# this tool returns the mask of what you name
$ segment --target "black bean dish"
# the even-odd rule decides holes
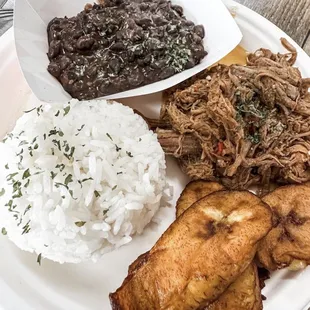
[[[185,18],[182,7],[175,5],[166,0],[105,0],[103,4],[86,5],[85,9],[75,17],[54,18],[48,25],[48,34],[49,48],[48,55],[50,62],[47,70],[60,81],[66,91],[75,98],[82,99],[91,99],[135,88],[168,78],[175,74],[195,66],[207,55],[203,45],[204,27],[193,23]]]

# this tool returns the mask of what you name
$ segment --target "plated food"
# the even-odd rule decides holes
[[[182,7],[165,0],[143,1],[133,0],[106,0],[99,4],[87,4],[84,10],[74,17],[54,18],[48,25],[48,34],[49,48],[48,55],[50,62],[48,70],[53,76],[57,78],[64,88],[73,98],[84,99],[92,99],[132,89],[168,78],[180,72],[195,66],[207,55],[203,43],[205,32],[203,25],[196,25],[184,16]]]
[[[165,158],[155,134],[149,131],[146,122],[131,109],[115,102],[96,101],[88,102],[79,102],[74,100],[69,103],[47,104],[26,112],[19,120],[15,128],[5,139],[1,149],[10,154],[8,162],[3,163],[5,177],[2,181],[0,203],[0,228],[21,249],[37,253],[40,257],[63,263],[68,262],[75,263],[91,260],[96,261],[106,253],[131,241],[134,234],[141,234],[159,208],[165,185]]]
[[[213,193],[224,189],[224,187],[220,184],[215,182],[199,181],[195,181],[190,183],[189,183],[183,191],[177,202],[176,207],[176,216],[177,218],[181,215],[192,205],[202,198],[208,195]]]
[[[298,52],[284,39],[288,54],[275,54],[263,48],[244,57],[246,51],[239,47],[235,50],[240,57],[230,56],[226,62],[205,71],[175,87],[168,89],[185,72],[156,85],[166,85],[160,119],[146,119],[150,128],[137,114],[155,110],[147,98],[139,98],[133,105],[136,111],[114,102],[98,101],[43,104],[25,114],[1,147],[2,152],[12,152],[9,161],[3,162],[4,178],[0,190],[0,230],[21,248],[36,253],[39,265],[42,258],[73,263],[102,260],[94,268],[90,283],[80,281],[80,272],[89,272],[88,265],[71,266],[78,294],[84,292],[78,286],[91,286],[94,296],[100,296],[100,308],[109,309],[108,291],[113,309],[155,309],[261,310],[263,306],[258,266],[267,268],[268,272],[287,267],[291,270],[298,270],[309,265],[307,242],[308,238],[307,185],[280,188],[271,193],[271,183],[303,183],[308,180],[309,166],[308,108],[309,102],[308,79],[303,79],[298,69],[293,67]],[[204,28],[186,19],[185,15],[196,21],[190,11],[165,0],[144,1],[108,0],[98,4],[86,5],[84,11],[73,17],[55,18],[48,25],[50,73],[57,78],[70,94],[79,99],[94,98],[135,88],[167,78],[199,63],[205,55],[206,40],[210,49],[209,60],[217,46],[209,40],[210,29],[206,26],[207,36],[204,41]],[[174,208],[159,208],[166,205],[162,199],[166,183],[164,152],[177,158],[184,172],[193,179],[185,188]],[[173,202],[187,179],[178,171],[169,169],[167,174],[176,192]],[[57,80],[47,73],[45,61],[43,81],[64,93]],[[42,272],[51,266],[65,270],[65,266],[43,263]],[[258,184],[257,195],[243,190]],[[146,250],[129,267],[127,276],[122,284],[128,264]],[[76,2],[70,4],[72,17],[77,10]],[[86,308],[98,309],[87,301]],[[48,22],[52,17],[47,14],[43,19]],[[155,242],[169,224],[168,230]],[[170,158],[168,168],[174,168]]]
[[[279,188],[264,197],[263,200],[270,206],[273,211],[274,215],[275,226],[263,241],[260,246],[258,253],[258,257],[260,264],[269,270],[274,270],[289,267],[293,270],[299,270],[310,264],[310,247],[309,243],[310,233],[310,193],[308,185],[303,185],[295,186],[293,185]]]
[[[176,87],[166,91],[157,132],[160,141],[166,153],[175,156],[179,160],[181,168],[192,179],[218,180],[229,188],[237,189],[259,184],[268,187],[272,181],[280,183],[301,183],[309,181],[310,177],[309,168],[309,155],[310,151],[309,136],[310,110],[309,79],[302,78],[299,68],[293,67],[297,56],[296,50],[283,38],[282,43],[290,51],[286,54],[275,54],[266,49],[261,49],[247,56],[247,66],[233,65],[229,66],[219,65]]]
[[[209,310],[258,310],[262,309],[262,300],[260,283],[256,264],[253,262],[227,289],[220,297],[205,309]],[[220,184],[215,182],[197,181],[193,181],[186,186],[177,202],[176,208],[178,217],[182,214],[189,208],[202,198],[207,196],[215,192],[226,189]]]
[[[230,192],[220,191],[201,199],[179,217],[167,230],[148,253],[142,257],[128,275],[119,289],[114,293],[110,295],[112,309],[201,309],[208,306],[218,298],[245,270],[251,263],[255,255],[259,242],[269,231],[272,227],[272,214],[270,208],[257,197],[249,192]]]
[[[112,309],[160,309],[259,310],[263,309],[261,290],[262,286],[257,270],[257,263],[270,271],[288,267],[293,271],[304,269],[309,264],[308,233],[309,185],[300,185],[280,187],[260,200],[248,192],[226,191],[220,184],[197,181],[188,184],[178,200],[177,209],[182,210],[175,221],[162,236],[150,251],[139,257],[129,268],[128,276],[116,292],[110,295]],[[204,192],[207,195],[200,199]]]

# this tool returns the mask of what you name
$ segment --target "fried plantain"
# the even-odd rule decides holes
[[[156,310],[172,310],[201,309],[208,306],[220,296],[245,270],[251,263],[255,255],[259,241],[267,234],[272,227],[272,215],[269,207],[254,195],[248,192],[229,192],[221,191],[210,195],[200,200],[180,216],[166,231],[150,251],[138,259],[138,263],[132,265],[131,271],[119,289],[114,293],[110,294],[112,309],[125,310]]]
[[[206,310],[261,310],[263,306],[262,305],[261,291],[256,263],[252,263],[235,282],[231,284],[228,288],[216,301],[206,308]],[[189,183],[183,191],[177,203],[176,208],[178,217],[196,202],[205,196],[224,189],[224,187],[219,183],[203,181],[194,181]],[[142,254],[136,261],[136,267],[141,262],[144,256]],[[131,269],[135,267],[135,265],[131,265]]]
[[[180,196],[180,197],[177,202],[176,207],[176,217],[178,217],[186,210],[192,205],[200,199],[204,197],[217,191],[223,190],[225,189],[221,184],[214,182],[209,182],[200,180],[198,181],[193,181],[188,184],[183,191]]]
[[[252,263],[238,278],[235,282],[231,284],[225,292],[216,301],[206,308],[206,310],[259,310],[263,309],[260,284],[256,264]]]
[[[258,259],[262,266],[271,271],[288,267],[296,269],[310,264],[310,190],[308,185],[293,185],[279,188],[264,197],[263,201],[267,203],[271,208],[274,214],[275,227],[269,233],[259,246],[259,250],[257,254]]]

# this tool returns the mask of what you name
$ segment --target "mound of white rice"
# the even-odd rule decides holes
[[[19,247],[24,250],[37,253],[41,257],[60,262],[69,262],[76,263],[90,259],[95,261],[107,252],[130,242],[135,233],[140,234],[158,210],[165,185],[165,162],[164,153],[159,144],[156,135],[149,130],[144,120],[129,108],[117,103],[109,103],[105,101],[79,102],[74,100],[67,104],[45,105],[26,113],[19,119],[15,128],[4,140],[7,152],[11,152],[10,161],[4,163],[6,172],[0,187],[0,229]]]

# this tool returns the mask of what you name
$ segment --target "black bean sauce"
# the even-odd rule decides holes
[[[48,25],[48,34],[49,48],[48,55],[50,62],[47,70],[60,81],[64,88],[72,97],[80,99],[91,99],[135,88],[168,78],[180,72],[195,66],[207,55],[203,45],[204,27],[193,23],[185,18],[182,7],[172,4],[168,0],[105,0],[103,5],[87,5],[84,10],[75,17],[69,18],[54,18]]]

